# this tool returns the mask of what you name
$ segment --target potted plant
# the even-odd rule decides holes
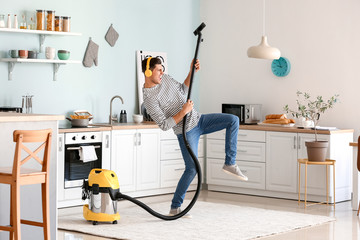
[[[287,104],[284,108],[284,112],[285,111],[292,114],[292,116],[297,118],[302,117],[313,122],[315,135],[315,141],[309,142],[304,142],[307,148],[308,158],[309,161],[325,161],[328,145],[328,141],[318,141],[317,136],[317,128],[321,114],[323,114],[328,108],[333,108],[335,104],[339,101],[338,97],[338,93],[331,97],[326,101],[324,101],[322,96],[317,96],[315,100],[311,100],[309,94],[305,92],[297,91],[297,95],[298,99],[296,100],[297,106],[297,110],[291,110]]]

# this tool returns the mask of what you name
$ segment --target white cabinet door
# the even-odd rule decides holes
[[[136,130],[113,130],[112,133],[112,141],[111,158],[111,168],[117,175],[119,182],[120,186],[120,190],[123,192],[136,191],[136,158],[135,154]]]
[[[160,188],[160,133],[158,129],[146,129],[142,130],[138,130],[137,135],[137,146],[136,150],[137,170],[137,179],[136,190],[143,190]]]
[[[269,190],[285,192],[296,193],[297,191],[297,133],[277,132],[267,132],[266,135],[266,190]]]
[[[59,201],[64,200],[64,174],[65,170],[64,169],[65,155],[65,151],[64,146],[65,148],[64,142],[65,138],[64,137],[64,133],[59,133],[58,136],[58,154],[57,173],[57,200]]]
[[[103,139],[103,143],[102,156],[102,168],[105,169],[110,169],[111,167],[111,150],[110,152],[111,146],[111,132],[109,131],[103,131],[103,136],[102,134]]]

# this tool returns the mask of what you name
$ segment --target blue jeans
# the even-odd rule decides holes
[[[203,114],[200,119],[198,125],[186,133],[187,139],[193,152],[198,156],[198,146],[199,140],[201,135],[215,132],[226,128],[225,147],[225,165],[234,165],[236,157],[237,151],[237,137],[239,129],[239,119],[236,115],[221,113],[215,113],[213,114]],[[171,208],[176,208],[180,207],[183,202],[186,192],[190,184],[196,175],[196,167],[190,154],[188,153],[182,134],[177,135],[177,136],[185,164],[185,171],[180,179],[175,192],[172,201]]]

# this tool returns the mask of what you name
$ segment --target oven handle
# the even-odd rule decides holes
[[[67,150],[80,150],[80,147],[68,147]],[[94,146],[94,148],[99,148],[102,146]]]

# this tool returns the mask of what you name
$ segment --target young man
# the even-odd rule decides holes
[[[194,103],[190,100],[186,101],[188,90],[190,83],[192,63],[191,64],[190,71],[183,84],[178,82],[168,75],[164,74],[160,59],[150,57],[142,61],[142,70],[145,75],[145,81],[143,89],[144,103],[147,112],[160,128],[165,131],[172,128],[177,136],[185,164],[185,170],[178,184],[171,203],[170,215],[174,215],[181,212],[180,206],[182,205],[186,192],[190,184],[196,175],[196,169],[195,164],[185,145],[182,134],[183,118],[187,113],[186,135],[191,148],[196,155],[198,154],[198,144],[201,135],[210,133],[221,130],[226,128],[226,132],[225,151],[226,155],[223,170],[224,171],[244,181],[249,180],[241,171],[235,162],[237,150],[237,138],[239,127],[239,120],[237,116],[230,114],[219,113],[211,114],[199,114],[193,107]],[[200,62],[196,59],[195,66],[196,73],[200,68]]]

